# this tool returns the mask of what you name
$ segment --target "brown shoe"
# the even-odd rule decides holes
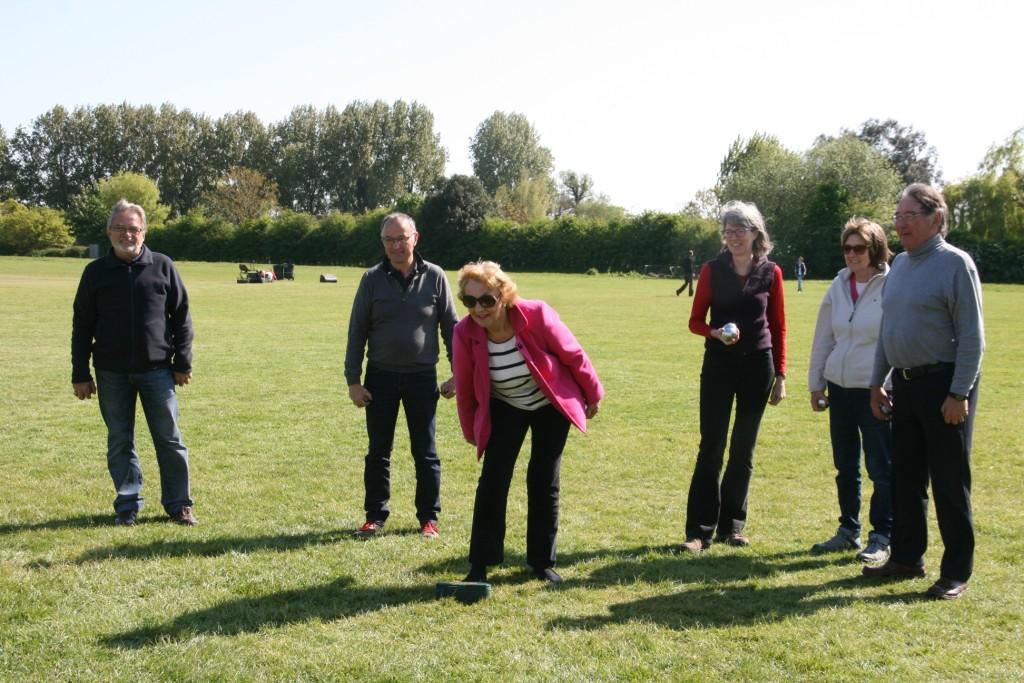
[[[727,534],[721,534],[715,537],[715,542],[737,547],[746,547],[750,545],[750,539],[738,532],[734,532]]]
[[[170,520],[177,524],[188,526],[196,526],[198,523],[198,519],[194,516],[193,511],[191,506],[183,506],[177,513],[170,515]]]
[[[966,581],[961,581],[940,577],[926,592],[927,596],[935,599],[950,600],[958,599],[967,591],[968,585]]]
[[[679,549],[681,552],[685,552],[693,554],[700,554],[710,546],[711,544],[699,538],[692,538],[681,544]]]
[[[889,560],[883,564],[876,566],[865,566],[862,570],[862,576],[870,578],[883,578],[894,579],[917,578],[923,577],[927,574],[924,566],[905,565]]]

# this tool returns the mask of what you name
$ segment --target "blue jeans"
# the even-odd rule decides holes
[[[372,400],[366,408],[366,415],[369,446],[364,465],[365,507],[367,520],[384,521],[389,517],[390,479],[390,464],[399,406],[404,408],[416,473],[416,488],[415,503],[419,522],[436,521],[440,508],[441,466],[435,443],[435,416],[439,393],[435,370],[407,373],[389,372],[368,366],[364,386],[371,392]]]
[[[873,484],[869,515],[872,528],[869,538],[888,545],[892,530],[891,468],[892,454],[892,437],[889,422],[875,419],[870,408],[870,390],[857,388],[846,389],[829,381],[828,386],[830,432],[834,462],[837,472],[836,480],[840,512],[839,525],[851,537],[858,537],[861,530],[860,510],[861,506],[861,476],[860,459],[862,447],[868,475]]]
[[[161,478],[161,502],[166,512],[171,515],[177,514],[183,506],[190,506],[194,503],[190,497],[188,451],[182,440],[178,425],[178,408],[172,371],[168,367],[135,374],[120,373],[96,369],[96,380],[100,410],[108,431],[108,469],[117,493],[114,503],[115,511],[140,510],[145,502],[141,494],[143,479],[139,458],[135,446],[135,422],[137,397],[141,401],[148,427],[153,440]]]

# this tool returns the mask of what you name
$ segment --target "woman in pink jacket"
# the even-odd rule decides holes
[[[533,437],[527,476],[528,504],[527,537],[527,563],[536,577],[556,584],[563,580],[553,569],[556,557],[555,544],[558,523],[560,461],[571,423],[586,432],[586,421],[597,414],[604,390],[589,358],[555,311],[543,301],[519,299],[515,283],[494,262],[481,261],[465,265],[458,273],[459,298],[470,312],[455,326],[453,358],[459,419],[466,440],[477,447],[478,460],[483,455],[483,465],[476,493],[469,557],[471,568],[466,581],[486,581],[487,566],[503,562],[507,497],[516,461],[528,429]]]

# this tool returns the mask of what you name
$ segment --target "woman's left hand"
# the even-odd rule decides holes
[[[587,405],[585,410],[585,414],[587,419],[591,419],[595,417],[599,411],[599,407],[600,401],[596,403]]]
[[[779,404],[786,396],[785,383],[785,379],[777,376],[774,382],[769,399],[769,403],[774,406]]]

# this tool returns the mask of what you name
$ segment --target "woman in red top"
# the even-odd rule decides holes
[[[736,546],[749,546],[749,539],[743,534],[747,513],[747,502],[755,443],[766,402],[776,406],[785,396],[785,322],[781,268],[766,258],[772,247],[763,219],[755,204],[733,201],[726,204],[721,211],[723,249],[720,255],[702,266],[689,322],[690,331],[706,338],[700,390],[700,446],[688,495],[685,551],[699,553],[711,546],[712,540]],[[736,409],[725,474],[719,482],[734,400]],[[730,322],[738,328],[738,336],[723,330]]]

